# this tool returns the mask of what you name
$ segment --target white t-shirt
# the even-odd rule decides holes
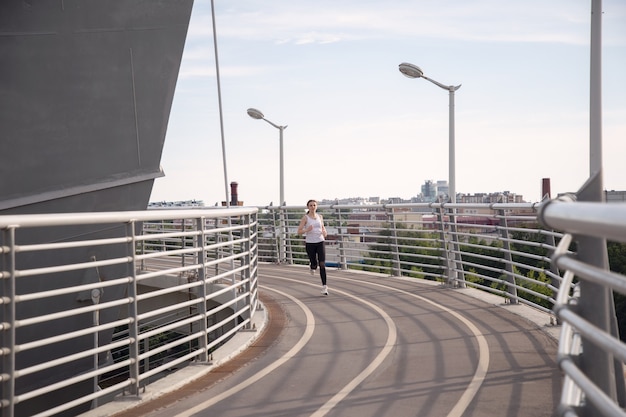
[[[322,232],[322,222],[320,216],[316,214],[314,219],[307,214],[306,216],[306,222],[305,229],[308,229],[309,226],[313,226],[313,229],[305,234],[305,243],[318,243],[324,241],[325,239]]]

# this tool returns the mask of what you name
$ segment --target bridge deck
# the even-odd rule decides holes
[[[240,335],[240,346],[252,344],[230,361],[217,360],[214,367],[191,366],[146,389],[141,402],[117,401],[93,411],[88,415],[146,416],[346,416],[370,417],[391,416],[551,416],[560,396],[561,375],[556,364],[557,342],[547,316],[523,306],[502,305],[502,299],[491,295],[470,296],[481,292],[472,289],[451,290],[434,283],[328,269],[329,296],[322,295],[318,274],[311,277],[306,267],[261,265],[259,273],[265,310],[259,313],[269,318],[261,331]]]

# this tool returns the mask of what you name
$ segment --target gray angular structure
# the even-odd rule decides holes
[[[0,4],[0,215],[9,214],[143,210],[147,207],[155,178],[162,176],[160,162],[168,121],[194,0],[2,0]],[[59,273],[53,277],[21,279],[16,285],[18,295],[26,286],[43,290],[72,285],[129,275],[128,267],[115,266],[87,272]],[[22,254],[16,260],[16,266],[34,267],[112,258],[123,252],[122,247],[92,247],[84,252],[56,253],[45,259]],[[124,225],[106,229],[95,226],[72,229],[35,230],[21,236],[20,245],[33,242],[71,241],[76,235],[100,237],[125,235]],[[21,303],[15,315],[20,319],[84,305],[92,300],[70,293],[51,303]],[[15,390],[31,389],[90,370],[93,365],[87,359],[82,368],[60,366],[45,376],[40,373],[19,379]],[[32,326],[16,335],[18,344],[31,340],[34,332],[51,336],[68,329],[79,328],[93,319],[88,315],[82,318],[58,319],[53,326]],[[89,336],[18,354],[16,360],[27,365],[43,355],[54,358],[57,352],[83,348],[93,343]],[[19,405],[15,415],[31,415],[64,401],[63,391]],[[126,287],[111,287],[105,292],[101,303],[124,296]],[[101,323],[110,322],[125,314],[117,309],[102,311]],[[111,339],[112,330],[100,333],[101,345]],[[71,389],[89,392],[91,384],[82,384]],[[74,409],[69,416],[82,410]]]

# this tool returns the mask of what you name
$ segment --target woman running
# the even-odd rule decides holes
[[[323,295],[328,295],[326,268],[325,267],[325,251],[324,242],[327,235],[322,216],[316,213],[318,202],[315,200],[309,200],[307,203],[308,212],[302,218],[298,228],[298,234],[305,235],[306,251],[310,261],[310,272],[313,276],[319,264],[321,282],[323,287],[322,292]]]

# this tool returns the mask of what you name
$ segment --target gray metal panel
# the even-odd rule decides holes
[[[162,175],[160,161],[170,111],[192,8],[193,0],[0,0],[0,214],[141,210],[147,207],[154,179]],[[49,258],[24,255],[16,257],[16,268],[50,265],[59,262],[88,262],[91,258],[108,259],[120,256],[120,247],[97,246],[83,252],[53,253]],[[121,233],[124,228],[108,229],[96,226],[51,231],[31,230],[36,236],[24,235],[22,245],[31,241],[68,241],[78,234],[100,238]],[[92,365],[86,361],[83,367],[59,366],[54,372],[40,373],[20,378],[15,389],[19,392],[88,371]],[[51,395],[20,403],[15,411],[17,416],[32,415],[67,400],[64,391],[58,391]],[[69,272],[48,280],[37,277],[17,280],[18,294],[23,286],[46,288],[61,280],[68,285],[85,280],[83,272]],[[75,327],[78,323],[69,319],[62,319],[49,328],[34,326],[15,335],[19,343],[30,340],[35,331],[53,335]],[[55,312],[60,307],[43,303],[27,303],[17,309],[18,318]],[[58,351],[88,345],[93,341],[85,337],[52,346],[43,353],[54,359]],[[103,270],[103,279],[129,274],[124,265]],[[71,294],[59,301],[63,308],[78,307],[85,303]],[[120,286],[107,289],[103,301],[121,298],[126,290]],[[102,312],[102,324],[116,319],[120,313],[117,308]],[[37,352],[27,352],[16,357],[20,363],[28,363]],[[87,381],[70,389],[89,392],[92,387]],[[110,341],[111,330],[100,334],[100,345]],[[64,415],[74,415],[88,408],[89,404],[84,404]]]
[[[26,1],[2,0],[0,7],[0,210],[40,200],[59,198],[89,188],[94,189],[111,187],[111,183],[140,181],[161,176],[160,159],[193,1],[125,0]],[[123,202],[117,209],[126,209]]]

